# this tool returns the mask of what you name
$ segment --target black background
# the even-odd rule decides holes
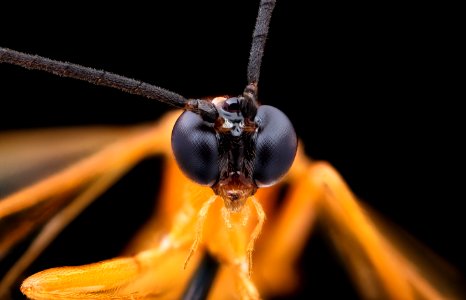
[[[456,34],[459,21],[454,14],[455,8],[431,6],[427,4],[368,3],[324,4],[311,3],[307,8],[299,1],[279,1],[273,17],[260,80],[260,101],[278,107],[288,114],[305,144],[306,153],[316,159],[327,160],[337,168],[353,189],[365,202],[421,241],[461,271],[466,270],[463,245],[465,220],[462,208],[464,180],[464,115],[459,103],[464,100],[464,93],[460,93],[459,38]],[[66,7],[20,7],[4,9],[0,35],[0,46],[106,70],[153,83],[191,98],[240,94],[245,86],[248,54],[258,3],[254,1],[175,1],[171,4],[154,2],[150,7],[138,4],[113,5],[103,10],[82,4]],[[27,128],[84,124],[130,124],[157,119],[167,108],[164,104],[85,83],[6,65],[0,65],[0,125],[2,129]],[[149,160],[137,167],[104,197],[93,205],[64,232],[29,272],[33,272],[45,267],[91,262],[116,255],[131,234],[147,216],[156,188],[158,160]],[[311,292],[315,299],[330,298],[343,295],[348,299],[355,296],[344,270],[332,253],[322,233],[318,233],[308,244],[302,263],[304,287],[300,295]]]

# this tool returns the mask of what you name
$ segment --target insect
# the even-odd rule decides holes
[[[236,68],[236,65],[234,69],[240,69],[231,72],[238,72],[238,76],[233,80],[238,80],[238,83],[231,83],[231,81],[224,80],[229,83],[224,83],[223,84],[228,85],[232,84],[227,89],[231,88],[231,92],[228,90],[227,93],[233,94],[237,93],[238,88],[234,89],[236,88],[231,87],[232,86],[243,87],[244,83],[242,79],[244,76],[241,72],[245,73],[244,72],[245,68]],[[187,88],[186,86],[179,89],[172,88],[171,86],[166,86],[162,83],[164,79],[163,78],[159,80],[150,80],[151,82],[155,82],[159,83],[160,81],[160,85],[172,89],[170,90],[174,90],[183,94],[192,94],[190,93],[184,92],[183,88],[184,89],[188,89]],[[208,92],[212,92],[212,94],[220,93],[225,93],[225,89],[225,88],[222,87],[222,83],[219,83],[218,83],[217,87],[216,87]],[[273,76],[280,76],[281,79],[283,79],[282,76],[276,74],[276,72],[270,72],[268,73],[272,73],[272,75],[264,75],[268,72],[264,71],[262,71],[263,76],[268,76],[269,78]],[[199,96],[204,96],[205,90],[200,88],[199,89],[194,91],[193,94],[197,93],[201,95]],[[210,75],[205,75],[206,80],[200,81],[202,82],[210,80],[213,80],[211,74]],[[267,103],[270,103],[268,99],[273,98],[275,98],[275,97],[265,96],[268,94],[264,94],[263,99],[267,99]],[[95,103],[95,100],[94,100],[87,104],[87,108],[89,107],[95,107],[93,103]],[[290,89],[289,86],[293,86],[290,84],[283,84],[288,87],[282,91],[288,91],[286,92],[288,93]],[[236,40],[232,42],[233,38],[228,36],[228,40],[234,44],[236,45],[236,41],[238,39],[233,39]],[[174,73],[176,73],[174,77],[178,80],[180,71],[176,72]],[[127,101],[124,101],[124,106],[126,110],[130,110],[127,106]],[[232,59],[236,55],[232,54],[228,55],[228,59]],[[249,33],[250,29],[251,31],[252,25],[247,28],[248,36],[250,35]],[[187,82],[191,80],[192,76],[190,76],[189,79],[184,80],[180,80],[180,81]],[[111,104],[114,105],[114,104],[118,105],[114,100],[110,100]],[[228,73],[224,71],[227,69],[221,68],[218,72],[223,71],[222,73],[223,75],[223,72]],[[42,55],[41,51],[27,51],[30,52],[37,53],[41,53]],[[255,14],[256,9],[251,9],[249,10],[253,12],[252,14]],[[120,72],[116,72],[118,73],[127,74],[127,72],[122,71]],[[89,113],[83,111],[83,115],[89,115]],[[162,75],[166,75],[169,76],[169,72],[164,72],[162,73],[166,73]],[[272,90],[268,92],[270,93],[275,93],[274,89],[271,89]],[[224,43],[228,46],[223,47],[221,48],[229,48],[227,42]],[[92,65],[90,64],[78,61],[80,63],[88,65]],[[198,41],[200,45],[204,45],[207,43],[203,43]],[[283,97],[276,96],[276,98],[276,99],[285,98]],[[158,110],[160,106],[157,106],[157,109],[150,110],[153,111]],[[74,59],[68,58],[70,59],[65,59],[71,61],[75,61]],[[52,55],[46,55],[52,57],[57,57],[51,54]],[[299,96],[296,96],[295,99],[300,99]],[[267,51],[270,49],[267,49],[266,54],[266,58],[268,55]],[[261,79],[261,83],[264,80],[269,80],[267,79]],[[248,49],[248,46],[245,46],[244,49]],[[286,95],[286,93],[282,92],[282,95]],[[251,20],[255,19],[251,16]],[[241,64],[245,64],[245,62],[241,62]],[[131,100],[131,102],[135,102],[135,100]],[[271,44],[273,40],[271,37]],[[196,83],[200,86],[202,84]],[[272,28],[274,28],[274,25],[272,25]],[[206,51],[203,48],[202,51]],[[180,72],[182,72],[185,70],[182,67],[183,71]],[[228,72],[230,69],[232,68],[228,68]],[[298,128],[301,126],[295,126]],[[346,152],[349,149],[345,149]],[[218,81],[224,81],[223,79],[221,80]],[[152,71],[154,73],[158,73],[153,71]],[[208,73],[213,73],[214,72],[210,72]],[[230,74],[227,76],[230,77]],[[82,101],[86,101],[84,100],[79,100]],[[231,75],[231,77],[235,77],[233,76]],[[275,85],[273,86],[277,86],[279,85]],[[298,100],[296,101],[300,101],[302,100]],[[281,105],[277,105],[275,106],[279,106]],[[143,109],[141,110],[145,110],[147,109]],[[105,116],[105,112],[103,115]],[[220,43],[220,44],[224,45],[221,43]],[[191,50],[194,51],[196,51],[195,50]],[[212,57],[209,58],[212,59]],[[270,64],[273,65],[273,64],[274,63]],[[75,101],[78,102],[78,100]],[[280,103],[280,101],[277,102]],[[237,51],[232,51],[235,52]],[[115,70],[110,70],[113,71]],[[89,88],[92,89],[94,88]],[[261,91],[262,93],[262,88]],[[88,111],[87,109],[85,110]],[[103,116],[98,116],[101,117]],[[150,117],[145,117],[148,118]]]

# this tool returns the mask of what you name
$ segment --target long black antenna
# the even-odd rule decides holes
[[[49,59],[41,56],[22,53],[14,50],[0,47],[0,63],[7,63],[19,66],[28,69],[45,71],[59,76],[72,78],[89,82],[95,85],[105,86],[121,90],[127,93],[138,95],[157,100],[173,106],[179,108],[187,109],[201,115],[206,121],[214,121],[218,115],[216,109],[209,101],[203,100],[189,100],[178,94],[162,88],[137,80],[122,76],[102,70],[98,70],[67,62],[63,62]]]
[[[268,33],[269,25],[271,18],[272,13],[276,3],[276,0],[261,0],[261,1],[253,35],[253,39],[249,57],[248,70],[247,77],[248,75],[248,84],[258,87],[257,86],[259,80],[260,70],[264,49]]]
[[[0,63],[7,63],[20,66],[29,69],[45,71],[59,76],[72,78],[89,82],[95,85],[99,85],[113,88],[121,90],[125,92],[142,96],[160,101],[176,107],[183,108],[188,101],[183,96],[162,88],[140,81],[132,79],[112,73],[75,64],[53,60],[36,55],[31,55],[5,48],[0,48]]]

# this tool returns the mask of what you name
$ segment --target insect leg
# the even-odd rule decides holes
[[[298,259],[313,228],[317,213],[317,205],[319,200],[320,194],[319,190],[310,186],[303,180],[310,163],[304,155],[299,151],[295,162],[286,180],[290,183],[284,198],[282,206],[275,212],[277,215],[268,219],[268,227],[259,241],[255,254],[254,259],[255,266],[253,276],[254,281],[263,295],[270,295],[283,294],[291,291],[295,288],[299,281],[294,268]],[[264,199],[263,203],[267,203],[267,199]]]
[[[325,163],[319,163],[310,168],[308,179],[309,184],[320,186],[323,196],[320,205],[322,216],[329,227],[330,235],[341,254],[360,286],[361,292],[368,297],[372,296],[377,298],[386,297],[392,299],[457,299],[457,295],[452,295],[449,290],[430,279],[428,274],[421,271],[420,266],[415,266],[402,250],[387,239],[374,221],[370,218],[370,214],[357,200],[339,174],[329,165]],[[380,292],[374,290],[374,286],[370,287],[366,284],[373,282],[381,286]]]
[[[312,163],[307,160],[300,154],[289,176],[290,184],[290,190],[279,215],[264,236],[264,242],[257,251],[255,266],[254,280],[262,293],[281,293],[293,288],[295,282],[292,268],[303,248],[317,215],[328,224],[330,234],[356,278],[355,282],[360,284],[361,293],[369,297],[374,295],[374,291],[379,287],[375,298],[386,297],[393,299],[414,299],[418,294],[427,299],[443,299],[433,286],[417,272],[413,265],[396,249],[384,237],[373,222],[369,219],[356,199],[339,175],[331,166],[325,163]],[[270,265],[274,265],[278,272],[271,272]],[[372,270],[369,276],[366,270]]]
[[[206,217],[209,209],[212,204],[214,203],[218,196],[214,195],[209,198],[202,206],[198,213],[198,215],[196,223],[196,230],[195,239],[191,247],[187,258],[184,264],[184,269],[186,269],[186,267],[190,259],[194,253],[196,251],[199,244],[202,239],[202,233]]]
[[[89,185],[82,193],[72,200],[69,204],[46,223],[40,232],[25,252],[20,258],[6,274],[0,282],[0,296],[5,295],[18,278],[25,270],[42,252],[68,224],[73,220],[90,204],[101,194],[105,191],[123,175],[132,164],[121,167],[101,176]]]
[[[7,216],[28,208],[42,202],[46,201],[52,196],[73,190],[90,180],[95,176],[105,173],[114,166],[131,161],[136,162],[150,154],[156,149],[162,149],[161,144],[162,142],[159,137],[164,135],[161,131],[162,126],[144,128],[128,137],[116,142],[58,173],[52,175],[13,194],[3,199],[0,203],[0,219]]]
[[[251,200],[254,205],[254,208],[255,206],[258,217],[258,221],[252,233],[247,247],[248,267],[248,271],[249,277],[251,276],[252,272],[252,257],[254,249],[255,242],[262,230],[266,217],[266,215],[261,205],[255,197],[251,197]]]
[[[116,258],[81,266],[52,268],[35,274],[26,279],[21,286],[21,291],[31,299],[40,300],[48,300],[93,299],[97,300],[116,299],[179,299],[183,287],[193,272],[198,263],[200,255],[194,255],[187,271],[182,271],[182,262],[185,257],[185,249],[167,249],[157,247],[139,253],[135,256]]]

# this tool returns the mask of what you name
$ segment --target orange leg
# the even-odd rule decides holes
[[[391,299],[413,299],[412,293],[404,278],[399,276],[400,270],[395,258],[389,253],[380,240],[380,235],[358,208],[356,200],[340,177],[327,163],[311,163],[303,170],[293,175],[298,177],[291,179],[292,185],[291,192],[279,222],[273,234],[276,238],[271,240],[267,248],[274,251],[262,260],[264,267],[268,264],[275,263],[285,257],[288,271],[300,252],[307,237],[316,213],[322,213],[331,224],[344,231],[345,234],[352,234],[364,250]],[[279,280],[283,280],[286,278],[280,277],[282,270],[273,277],[267,278],[267,289]],[[283,245],[288,245],[283,249]]]
[[[177,299],[183,291],[183,288],[199,261],[199,252],[193,256],[187,270],[182,271],[182,263],[186,257],[185,249],[180,250],[172,249],[168,250],[161,247],[140,252],[136,256],[117,258],[82,266],[53,268],[35,274],[27,278],[21,286],[21,291],[31,299],[46,300],[94,299],[98,300],[115,299]]]
[[[404,267],[393,253],[383,243],[382,236],[370,219],[364,214],[356,199],[338,173],[329,165],[325,163],[318,163],[313,165],[309,170],[307,179],[308,183],[321,191],[321,195],[320,207],[325,220],[329,222],[330,226],[336,230],[342,231],[344,235],[350,235],[361,248],[380,281],[384,291],[389,299],[414,299],[414,294],[408,283],[404,277]]]
[[[7,294],[10,288],[20,276],[30,265],[67,225],[73,220],[90,204],[102,193],[106,190],[125,173],[129,166],[126,166],[118,170],[114,170],[100,177],[87,187],[80,195],[73,199],[69,205],[59,212],[48,221],[23,255],[17,260],[13,266],[0,281],[0,297]]]
[[[179,113],[178,112],[167,115],[167,117],[161,120],[157,126],[145,126],[128,135],[120,140],[89,156],[75,164],[67,168],[16,192],[0,200],[0,220],[5,217],[46,201],[51,197],[77,189],[84,184],[91,180],[96,176],[104,174],[114,167],[118,167],[124,165],[134,164],[145,157],[150,155],[170,152],[170,129]]]
[[[458,299],[450,295],[444,296],[435,282],[428,280],[410,261],[403,252],[384,236],[339,175],[329,164],[323,162],[311,163],[302,157],[298,157],[298,161],[290,174],[291,187],[280,215],[276,218],[264,237],[265,242],[261,245],[257,252],[255,275],[254,279],[262,293],[270,294],[286,292],[293,287],[293,267],[312,228],[316,215],[327,225],[330,235],[357,283],[363,296],[372,299]]]
[[[388,234],[382,234],[375,217],[359,203],[336,171],[327,164],[316,165],[316,174],[322,182],[325,197],[322,202],[323,214],[331,227],[335,229],[336,234],[331,235],[337,246],[341,245],[340,253],[356,244],[354,248],[343,253],[343,257],[347,257],[347,263],[353,271],[362,257],[374,271],[383,288],[386,295],[392,299],[464,299],[459,290],[448,281],[449,274],[440,269],[434,270],[428,265],[436,265],[435,256],[423,261],[414,253],[410,253],[409,245],[396,244],[395,240],[391,240]],[[363,287],[364,283],[360,279],[359,284],[363,293],[372,291],[369,287]],[[361,267],[354,272],[355,276],[363,280]],[[432,271],[439,273],[435,276]]]
[[[273,295],[291,292],[300,281],[296,278],[295,265],[304,247],[306,242],[312,231],[317,212],[317,206],[320,195],[320,191],[307,184],[306,180],[302,180],[306,173],[309,162],[300,151],[287,179],[290,185],[282,205],[272,218],[268,218],[266,229],[257,246],[254,258],[255,267],[253,275],[253,278],[260,291],[266,295]],[[268,201],[265,198],[263,202]]]

